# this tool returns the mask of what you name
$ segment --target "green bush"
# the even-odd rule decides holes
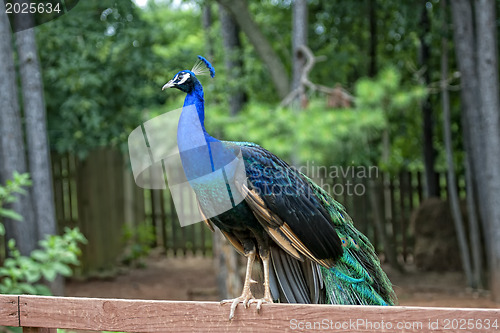
[[[123,257],[122,262],[127,265],[134,266],[143,266],[144,264],[141,259],[149,255],[150,252],[155,241],[155,232],[153,226],[145,223],[143,223],[133,227],[127,225],[124,227],[123,236],[124,240],[127,244],[127,248]]]
[[[81,252],[78,243],[86,243],[86,239],[78,228],[65,228],[63,235],[49,235],[39,242],[39,248],[31,252],[30,256],[22,256],[16,246],[15,240],[11,239],[7,241],[9,255],[0,267],[0,294],[27,294],[50,295],[50,291],[42,282],[52,282],[58,274],[65,276],[72,276],[71,265],[79,265],[78,256]],[[18,213],[4,207],[5,203],[16,202],[16,193],[25,194],[23,187],[31,185],[29,175],[14,173],[13,179],[6,182],[5,186],[0,186],[0,235],[5,236],[5,228],[1,221],[2,217],[17,220],[23,219]]]
[[[6,233],[3,225],[1,222],[2,217],[20,221],[23,218],[18,213],[12,210],[4,208],[4,204],[12,203],[16,201],[16,193],[22,194],[26,191],[22,188],[31,185],[31,181],[28,173],[21,174],[14,172],[12,180],[7,180],[5,186],[0,186],[0,236],[2,236]]]

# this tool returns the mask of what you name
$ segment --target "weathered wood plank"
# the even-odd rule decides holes
[[[188,332],[202,330],[208,332],[263,332],[277,332],[303,330],[329,330],[343,332],[349,331],[364,332],[392,332],[396,331],[415,332],[429,331],[436,332],[464,331],[473,332],[495,331],[493,324],[496,319],[500,326],[500,309],[429,308],[419,307],[391,307],[276,304],[264,305],[260,315],[256,313],[254,304],[248,310],[238,306],[234,321],[228,321],[229,305],[222,306],[214,302],[186,302],[129,300],[27,296],[20,296],[20,326],[77,329],[140,332],[163,332],[167,331]],[[491,329],[485,328],[488,322]]]
[[[0,295],[0,326],[19,326],[18,305],[18,296],[12,295]]]

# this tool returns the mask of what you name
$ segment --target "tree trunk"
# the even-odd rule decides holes
[[[289,79],[285,67],[267,39],[263,34],[258,26],[252,18],[245,0],[216,0],[221,4],[231,13],[240,27],[247,36],[249,40],[255,49],[259,56],[266,66],[268,70],[279,97],[281,100],[286,97],[289,91]]]
[[[242,287],[242,277],[240,274],[239,255],[232,246],[217,228],[213,234],[213,249],[215,269],[217,273],[217,284],[219,293],[221,298],[226,299],[236,297],[241,293]]]
[[[301,45],[307,46],[307,17],[308,13],[306,0],[294,0],[292,7],[292,47],[293,61],[292,90],[298,88],[301,84],[301,77],[305,63],[305,56],[298,50]]]
[[[495,4],[495,0],[475,0],[477,55],[478,81],[479,94],[484,123],[484,129],[482,133],[485,139],[485,154],[483,159],[484,177],[487,183],[486,192],[488,206],[489,210],[487,216],[489,223],[489,228],[485,236],[489,238],[489,267],[491,292],[494,300],[500,302],[500,241],[500,186],[500,102],[499,97],[498,58]]]
[[[27,172],[25,153],[18,98],[17,85],[13,57],[11,30],[8,18],[4,10],[0,10],[0,59],[2,59],[0,65],[0,115],[0,151],[2,155],[0,159],[0,182],[4,184],[7,179],[11,178],[14,171],[21,173]],[[29,191],[26,195],[18,196],[18,201],[10,207],[23,216],[23,222],[9,220],[5,220],[6,232],[7,239],[14,238],[20,251],[23,255],[28,255],[36,246],[36,225],[33,218],[32,203],[32,199]],[[4,8],[4,2],[0,0],[0,7]]]
[[[377,183],[372,179],[368,179],[368,186],[370,205],[372,209],[372,216],[376,234],[379,241],[383,246],[385,255],[388,263],[394,268],[401,272],[405,271],[398,261],[396,253],[395,244],[389,240],[389,235],[387,234],[386,227],[387,220],[392,219],[392,217],[384,216],[384,212],[380,209],[385,205],[386,208],[388,203],[390,208],[390,202],[385,195],[388,186],[384,186],[387,179],[387,173],[384,173],[384,178],[382,183],[384,195],[384,197],[380,196],[380,192],[377,187],[378,187]],[[386,213],[391,210],[385,209]],[[382,197],[384,202],[381,201]]]
[[[481,240],[479,223],[476,206],[476,191],[473,185],[474,184],[468,154],[466,151],[464,159],[466,190],[466,200],[469,229],[469,236],[471,248],[473,271],[473,282],[477,283],[474,288],[482,289],[484,285],[483,282],[484,277],[483,268],[483,246]]]
[[[433,143],[433,123],[432,108],[429,95],[424,100],[422,105],[423,121],[423,153],[425,170],[426,188],[427,197],[439,197],[439,192],[438,179],[434,169],[436,153]],[[429,65],[430,47],[427,41],[427,37],[430,33],[430,23],[426,6],[424,3],[423,7],[420,25],[422,30],[420,37],[420,48],[419,63],[420,67],[424,67],[425,71],[423,77],[424,85],[428,85],[430,81],[429,74],[430,70]]]
[[[33,205],[35,222],[37,227],[37,240],[44,239],[46,235],[53,235],[57,233],[53,191],[53,185],[46,122],[46,112],[43,94],[43,87],[35,37],[33,28],[22,30],[23,25],[33,26],[33,16],[29,14],[21,14],[23,16],[15,15],[15,26],[19,28],[16,34],[16,43],[18,52],[23,102],[24,117],[28,155],[29,168],[32,180],[31,192],[33,196]],[[50,285],[54,295],[64,295],[64,282],[61,275]]]
[[[447,36],[446,0],[442,0],[441,5],[443,16],[443,32],[441,51],[441,91],[443,115],[444,139],[447,165],[448,187],[450,209],[452,214],[460,250],[460,255],[463,269],[466,275],[467,283],[470,287],[477,288],[478,281],[473,280],[473,276],[470,259],[470,252],[464,228],[463,220],[460,208],[457,186],[455,180],[455,171],[453,159],[452,134],[451,129],[450,103],[447,80],[448,78],[448,41]]]
[[[482,288],[483,284],[483,268],[482,247],[479,224],[476,206],[476,190],[472,175],[472,167],[470,159],[470,141],[468,138],[468,132],[466,124],[462,115],[462,121],[464,126],[463,136],[462,140],[465,148],[464,166],[465,170],[465,180],[467,196],[466,198],[467,210],[467,216],[469,224],[469,235],[471,254],[472,273],[470,286],[473,288]],[[443,21],[443,34],[448,35],[448,21],[446,18],[446,3],[442,2],[442,11],[445,18]],[[442,59],[448,62],[448,54],[442,54]],[[447,75],[442,77],[442,81],[447,79]]]
[[[391,180],[391,176],[389,172],[384,172],[382,175],[383,193],[383,214],[379,208],[382,204],[378,203],[376,198],[377,196],[377,192],[372,190],[370,197],[371,204],[375,217],[374,223],[378,237],[384,246],[384,250],[386,254],[389,263],[400,271],[404,269],[398,264],[396,252],[394,247],[394,243],[390,241],[390,236],[388,233],[386,226],[393,222],[394,217],[392,213],[392,206],[390,184]],[[382,163],[387,165],[389,160],[391,147],[389,129],[386,128],[382,133]],[[374,188],[374,182],[370,180],[370,188]]]
[[[480,139],[479,135],[481,126],[480,121],[480,115],[477,109],[479,102],[477,98],[477,80],[475,54],[472,13],[470,5],[467,1],[451,1],[454,25],[454,33],[456,56],[462,77],[461,88],[463,143],[465,152],[464,161],[467,195],[466,199],[473,268],[473,281],[477,282],[477,288],[483,287],[483,269],[482,244],[480,234],[480,215],[484,216],[485,206],[484,196],[478,189],[483,180],[478,177],[473,177],[474,169],[482,150],[482,143],[478,143]]]
[[[35,216],[38,228],[38,239],[42,239],[47,235],[56,235],[55,209],[54,206],[50,157],[46,123],[46,115],[45,104],[43,96],[43,87],[40,66],[38,58],[35,37],[33,29],[28,29],[16,33],[16,42],[19,58],[20,71],[23,101],[24,118],[25,122],[30,174],[33,182],[32,192],[35,199],[34,204]],[[26,14],[22,19],[26,21]]]
[[[453,33],[455,49],[455,54],[461,75],[461,87],[462,127],[467,160],[472,175],[479,175],[483,167],[484,143],[482,135],[483,127],[482,113],[478,111],[480,104],[478,89],[478,80],[476,66],[475,42],[472,9],[469,0],[455,0],[451,2],[453,25]],[[484,189],[487,185],[485,177],[471,177],[472,182],[470,185],[472,193],[477,194],[476,199],[480,219],[482,223],[484,235],[487,235],[489,229],[487,215],[488,208],[485,196]],[[487,249],[489,246],[489,238],[485,239]]]
[[[219,4],[219,15],[221,24],[221,28],[225,57],[225,65],[227,72],[227,76],[230,82],[235,83],[228,86],[228,90],[230,114],[233,116],[237,114],[243,107],[246,100],[246,95],[243,90],[242,77],[243,66],[242,57],[242,49],[239,34],[240,30],[236,22],[233,17],[223,6]]]
[[[206,41],[206,53],[207,51],[206,57],[211,60],[214,58],[214,53],[213,49],[214,43],[210,30],[212,26],[212,16],[211,3],[212,2],[209,1],[205,2],[202,8],[202,25],[204,30]]]
[[[308,102],[305,92],[306,91],[304,83],[302,81],[302,77],[306,60],[306,55],[300,51],[300,47],[307,47],[307,28],[308,16],[307,1],[305,0],[294,0],[292,7],[292,86],[292,90],[298,89],[298,93],[295,98],[291,101],[292,109],[297,116],[301,109],[307,108]],[[298,152],[300,149],[300,141],[293,137],[293,145],[297,148],[292,152],[291,159],[291,165],[298,167],[300,163],[300,159]]]
[[[377,73],[377,51],[376,53],[377,45],[377,29],[376,0],[368,0],[369,2],[368,9],[369,7],[369,17],[370,35],[370,39],[369,50],[370,60],[368,74],[369,77],[375,77]]]

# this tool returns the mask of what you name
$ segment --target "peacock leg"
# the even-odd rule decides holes
[[[273,301],[270,290],[269,271],[270,267],[269,266],[269,253],[270,252],[266,251],[267,255],[261,255],[260,254],[263,265],[264,277],[264,294],[263,298],[250,300],[250,303],[257,303],[256,309],[258,313],[259,312],[263,303],[273,303]]]
[[[252,270],[255,259],[256,254],[255,250],[250,251],[246,254],[247,260],[246,274],[243,289],[241,296],[234,299],[221,300],[221,304],[232,303],[229,318],[230,321],[234,317],[234,313],[236,308],[239,303],[243,303],[246,309],[250,303],[250,301],[254,299],[254,297],[251,292],[250,287],[252,283],[257,283],[251,277]]]

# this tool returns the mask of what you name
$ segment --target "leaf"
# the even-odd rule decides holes
[[[57,274],[57,272],[54,268],[49,266],[50,267],[42,267],[41,271],[44,278],[48,281],[52,281],[56,278]]]
[[[54,270],[58,273],[62,275],[67,277],[72,275],[72,271],[70,267],[69,266],[59,262],[55,262],[57,263],[54,263]]]
[[[40,250],[33,250],[31,253],[31,257],[35,260],[39,261],[39,262],[43,263],[47,260],[49,256],[48,256],[47,252]]]
[[[18,286],[19,289],[21,290],[23,294],[37,294],[37,289],[32,285],[28,283],[19,283]]]
[[[35,294],[44,296],[48,296],[52,295],[52,294],[50,290],[47,286],[40,284],[38,284],[34,286],[36,288],[36,292]]]
[[[30,269],[32,270],[27,270],[24,272],[25,278],[28,283],[33,283],[40,280],[41,276],[41,271],[40,273],[39,269]]]
[[[19,221],[22,221],[22,216],[16,212],[8,209],[4,209],[0,208],[0,216],[11,219]]]
[[[8,270],[6,268],[2,267],[0,267],[0,277],[5,276],[9,275],[8,274]]]
[[[69,252],[67,253],[66,253],[63,259],[64,263],[73,265],[78,266],[80,263],[76,254],[74,253]]]
[[[11,258],[6,258],[3,264],[3,266],[6,268],[11,268],[17,266],[17,261],[15,259]]]

